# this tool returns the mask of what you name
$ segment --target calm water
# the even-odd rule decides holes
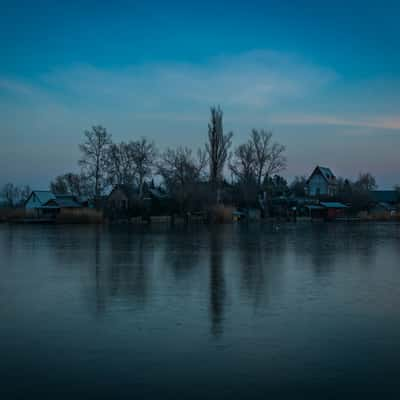
[[[278,398],[400,398],[400,225],[392,224],[308,224],[273,227],[247,226],[193,227],[181,229],[59,226],[0,226],[0,398],[80,398],[229,399]]]

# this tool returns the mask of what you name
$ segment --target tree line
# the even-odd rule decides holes
[[[70,193],[80,197],[85,196],[98,200],[109,188],[119,184],[133,185],[141,193],[145,182],[151,180],[156,176],[160,177],[164,189],[183,206],[196,201],[218,202],[221,190],[227,183],[227,174],[231,176],[230,185],[236,186],[240,193],[262,190],[269,178],[285,169],[286,165],[285,146],[274,141],[271,131],[253,129],[247,141],[233,148],[233,132],[224,133],[223,112],[220,107],[212,107],[208,129],[208,133],[204,147],[195,150],[182,146],[174,148],[169,147],[163,151],[159,150],[154,142],[144,138],[116,143],[112,141],[112,136],[103,126],[95,126],[84,132],[84,141],[79,147],[81,156],[78,162],[80,169],[79,173],[67,173],[56,177],[50,184],[51,190],[56,193]]]
[[[214,204],[219,202],[230,186],[230,201],[236,204],[248,205],[256,203],[259,192],[266,192],[271,196],[292,193],[298,196],[305,196],[306,177],[295,177],[290,185],[279,175],[286,167],[287,163],[285,146],[274,140],[272,131],[253,129],[245,142],[233,147],[233,132],[224,132],[223,111],[219,107],[211,107],[207,135],[204,146],[195,150],[182,146],[174,148],[169,147],[163,151],[159,150],[155,142],[143,137],[135,140],[114,142],[111,134],[103,126],[95,126],[84,132],[84,141],[79,145],[80,157],[78,161],[79,173],[68,172],[54,178],[50,184],[50,191],[60,194],[71,194],[81,198],[86,197],[95,201],[101,198],[108,190],[116,185],[133,185],[141,195],[146,181],[152,181],[156,176],[168,194],[177,200],[182,210],[195,207],[199,204]],[[338,200],[349,202],[366,203],[366,193],[376,187],[375,179],[370,173],[361,174],[355,182],[342,178],[338,178]],[[23,204],[30,192],[29,186],[18,187],[8,182],[2,189],[0,193],[7,203],[12,206]]]

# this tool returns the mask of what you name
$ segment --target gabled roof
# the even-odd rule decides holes
[[[309,178],[308,178],[306,183],[309,183],[310,179],[316,174],[318,173],[329,183],[336,183],[336,177],[333,173],[330,168],[326,167],[316,166]]]
[[[34,190],[28,198],[27,201],[33,196],[37,197],[40,203],[40,207],[53,208],[70,208],[68,207],[77,208],[81,206],[74,196],[70,194],[54,194],[50,191],[38,190]]]
[[[377,202],[390,203],[395,203],[400,202],[400,195],[398,191],[394,190],[375,190],[370,192],[372,197],[373,201]]]
[[[28,202],[31,197],[34,196],[38,199],[41,204],[42,205],[51,200],[55,200],[55,196],[51,191],[47,190],[33,190],[25,203]]]
[[[345,204],[338,202],[320,202],[320,205],[326,208],[336,208],[334,209],[348,208]]]
[[[75,196],[71,195],[56,195],[56,199],[55,201],[58,206],[62,208],[77,208],[81,207],[81,203],[80,205],[76,200]]]
[[[139,191],[138,190],[135,186],[127,184],[118,184],[114,186],[114,187],[108,196],[108,197],[112,195],[115,191],[119,190],[123,192],[128,199],[129,199],[138,195]]]

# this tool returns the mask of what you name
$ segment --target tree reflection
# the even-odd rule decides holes
[[[147,272],[151,265],[153,255],[151,249],[151,240],[143,233],[134,233],[129,230],[123,229],[113,229],[106,233],[99,228],[95,232],[93,238],[93,243],[94,255],[93,260],[95,279],[95,285],[96,307],[97,311],[101,313],[106,311],[106,307],[111,303],[113,299],[122,299],[127,300],[126,306],[132,302],[138,305],[144,306],[147,298],[149,281]]]
[[[163,235],[164,253],[163,251],[164,263],[172,272],[175,279],[179,281],[188,278],[193,271],[200,260],[200,254],[199,250],[203,236],[195,227],[185,226],[176,227],[167,232]]]
[[[238,239],[237,248],[239,252],[240,266],[240,277],[241,287],[247,299],[252,301],[253,304],[257,309],[263,302],[268,301],[272,291],[281,291],[281,286],[279,281],[279,277],[282,273],[282,264],[286,249],[286,235],[275,228],[277,227],[265,227],[261,225],[244,225],[238,227]]]
[[[212,227],[209,236],[210,240],[209,249],[209,258],[210,276],[209,284],[210,302],[209,306],[211,325],[211,331],[214,336],[220,336],[223,332],[224,311],[226,294],[226,286],[223,267],[224,255],[223,230],[218,227]]]

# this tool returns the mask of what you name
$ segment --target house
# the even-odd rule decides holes
[[[144,185],[142,196],[142,200],[147,213],[153,215],[159,215],[168,214],[176,208],[173,199],[160,187],[151,187],[147,185]]]
[[[50,191],[40,190],[32,191],[28,198],[25,202],[25,208],[26,212],[32,216],[38,217],[49,218],[54,218],[61,210],[66,209],[73,209],[82,208],[82,205],[78,201],[75,196],[68,194],[55,194]]]
[[[36,190],[32,191],[30,195],[26,201],[24,206],[27,213],[32,216],[41,217],[49,216],[55,213],[50,208],[45,208],[46,203],[51,200],[55,200],[55,195],[51,191],[47,190]]]
[[[375,204],[384,203],[391,206],[394,206],[400,203],[400,194],[398,191],[394,190],[372,190],[374,191],[370,191],[371,199]]]
[[[337,182],[336,177],[333,173],[330,168],[324,167],[316,166],[312,173],[306,182],[306,189],[308,196],[315,197],[331,197],[335,195],[337,191]]]
[[[145,182],[142,189],[142,193],[139,193],[139,189],[133,185],[125,184],[119,184],[114,187],[107,198],[105,207],[106,215],[112,219],[124,219],[137,216],[162,215],[169,214],[174,207],[173,201],[166,191],[159,187],[155,187],[154,184],[148,184]]]
[[[133,209],[138,207],[139,199],[139,190],[132,185],[126,184],[116,184],[108,196],[105,205],[107,216],[113,218],[122,218],[126,217],[133,216]]]
[[[309,210],[309,216],[314,219],[334,220],[337,218],[342,218],[346,216],[346,210],[349,208],[345,204],[338,202],[321,202],[318,204],[312,204],[304,206]]]
[[[399,208],[400,204],[400,193],[395,190],[375,190],[370,192],[370,194],[372,205],[370,208],[370,214],[377,216],[387,216],[395,214]]]
[[[68,194],[56,194],[54,199],[51,199],[45,203],[44,208],[49,207],[47,208],[65,209],[82,208],[82,206],[75,196]]]

